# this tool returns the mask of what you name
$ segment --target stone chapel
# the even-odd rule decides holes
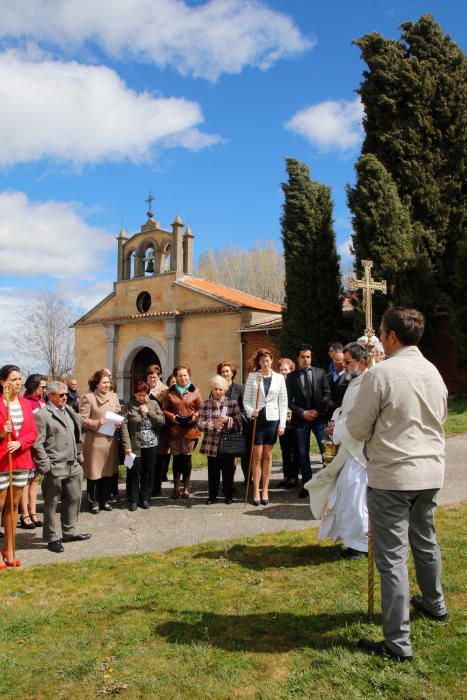
[[[88,380],[97,369],[108,367],[112,370],[120,398],[127,400],[133,392],[137,382],[145,377],[145,368],[152,363],[160,364],[164,380],[181,361],[191,367],[193,382],[207,398],[210,377],[215,373],[217,363],[227,359],[233,361],[239,370],[235,381],[245,381],[249,357],[258,346],[265,345],[274,351],[274,338],[280,327],[282,306],[228,287],[193,276],[193,234],[177,214],[169,230],[163,229],[149,207],[147,220],[137,233],[128,237],[122,228],[118,236],[117,275],[112,292],[75,323],[75,374],[80,392],[88,391]]]

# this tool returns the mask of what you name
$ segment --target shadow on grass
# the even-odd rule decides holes
[[[163,637],[168,643],[182,645],[204,644],[209,647],[215,647],[230,651],[240,651],[270,653],[279,653],[307,647],[326,649],[339,646],[355,650],[356,644],[348,640],[348,626],[365,622],[364,613],[350,613],[306,615],[295,615],[290,613],[272,612],[264,614],[233,615],[222,615],[189,610],[181,611],[168,611],[176,618],[171,621],[155,625],[153,629],[154,633]]]
[[[237,544],[225,550],[215,550],[197,553],[193,558],[206,559],[227,559],[236,564],[259,571],[271,568],[291,568],[305,566],[317,566],[338,560],[341,548],[336,546],[320,546],[316,545],[298,546],[285,545],[281,546],[253,546]]]

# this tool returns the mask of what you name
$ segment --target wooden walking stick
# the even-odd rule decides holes
[[[251,440],[251,444],[249,461],[247,479],[244,502],[246,506],[249,492],[249,487],[251,476],[252,463],[254,446],[254,442],[256,430],[256,426],[257,416],[253,417],[253,426]],[[262,375],[260,371],[257,381],[258,381],[258,386],[257,390],[255,411],[258,410],[260,390]]]
[[[14,531],[14,507],[13,484],[13,473],[12,456],[11,452],[8,450],[9,476],[9,487],[10,509],[10,522],[12,538],[13,558],[12,562],[16,562],[16,551]],[[6,406],[6,420],[11,423],[10,402],[10,396],[11,390],[7,381],[3,386],[3,395]],[[7,433],[7,444],[11,443],[11,428]],[[5,546],[7,547],[7,542],[5,542]]]

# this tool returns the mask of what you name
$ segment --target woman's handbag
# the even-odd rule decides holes
[[[247,450],[247,444],[246,435],[239,433],[231,433],[223,432],[220,436],[218,455],[225,455],[242,456],[246,454]]]

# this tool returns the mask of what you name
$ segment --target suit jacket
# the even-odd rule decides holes
[[[287,417],[287,392],[284,379],[282,375],[276,372],[272,372],[271,384],[267,396],[265,394],[263,380],[259,372],[253,372],[249,374],[245,387],[243,399],[243,406],[250,419],[256,407],[256,399],[258,391],[258,381],[260,381],[259,388],[259,396],[258,411],[265,407],[266,411],[266,420],[273,421],[279,420],[279,427],[285,429]]]
[[[81,473],[81,467],[78,461],[81,457],[82,439],[82,423],[81,418],[70,406],[65,406],[65,410],[73,425],[74,434],[71,433],[64,418],[51,404],[48,404],[34,414],[38,432],[36,441],[32,447],[32,453],[37,469],[43,474],[50,472],[55,477],[63,477]],[[69,464],[75,454],[77,456],[73,464]]]
[[[307,398],[301,383],[301,370],[297,369],[288,374],[286,381],[289,408],[292,412],[292,424],[299,425],[304,422],[303,413],[307,408]],[[320,417],[325,418],[327,413],[329,401],[331,397],[329,384],[323,369],[313,366],[312,368],[312,400],[309,408],[318,411]]]
[[[331,412],[342,405],[342,402],[348,386],[349,382],[346,378],[346,372],[344,371],[338,378],[336,382],[334,381],[332,372],[327,375],[327,379],[329,384],[333,405],[331,409]]]

